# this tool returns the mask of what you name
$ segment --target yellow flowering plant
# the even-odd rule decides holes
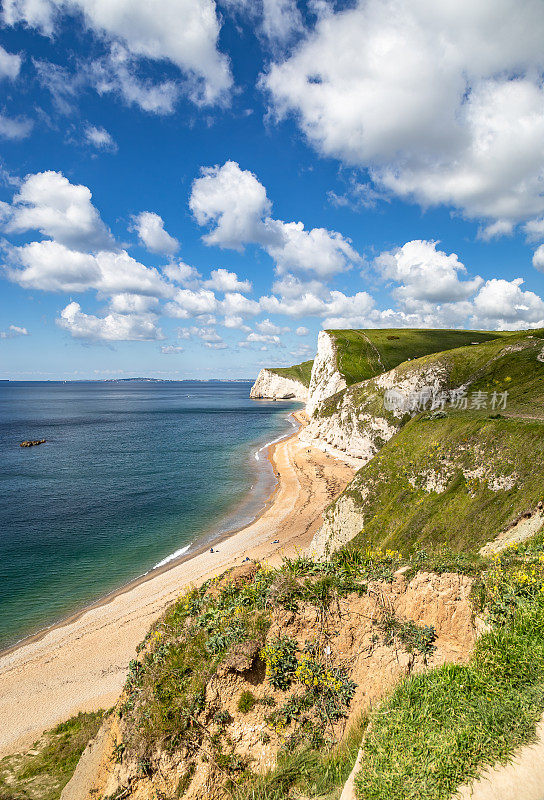
[[[476,588],[476,596],[479,606],[489,620],[495,622],[504,622],[520,608],[529,604],[544,602],[544,543],[542,533],[525,544],[513,543],[502,552],[494,556],[490,567],[482,576]]]
[[[297,646],[296,642],[285,635],[284,637],[279,637],[271,641],[261,649],[260,655],[266,666],[266,675],[270,685],[279,690],[285,690],[289,688],[293,679],[297,665],[297,660],[296,656]]]

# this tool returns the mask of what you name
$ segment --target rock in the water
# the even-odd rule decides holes
[[[41,439],[39,440],[24,440],[24,441],[20,443],[20,447],[30,447],[39,445],[46,442],[46,439]]]

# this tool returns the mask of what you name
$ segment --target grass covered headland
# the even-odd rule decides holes
[[[300,381],[304,386],[309,387],[313,363],[313,359],[290,367],[280,368],[272,368],[270,371],[284,378]]]
[[[366,380],[396,367],[405,361],[444,351],[507,337],[510,333],[436,329],[368,329],[363,331],[355,330],[327,330],[335,344],[338,356],[338,368],[344,377],[348,386]]]

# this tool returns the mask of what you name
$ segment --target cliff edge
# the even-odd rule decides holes
[[[306,402],[308,395],[308,389],[303,383],[298,380],[284,377],[272,370],[262,368],[250,391],[250,399],[297,400]]]

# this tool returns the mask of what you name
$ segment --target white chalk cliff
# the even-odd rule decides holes
[[[321,401],[346,388],[347,384],[338,368],[336,347],[333,339],[327,331],[320,331],[318,338],[317,354],[313,364],[306,407],[307,414],[311,417],[314,411]]]
[[[349,387],[339,367],[336,343],[333,336],[326,331],[320,331],[317,352],[313,365],[308,389],[299,381],[282,377],[268,369],[262,369],[251,391],[251,398],[294,399],[305,401],[309,423],[299,434],[300,440],[337,456],[358,469],[367,463],[399,429],[407,417],[419,412],[417,408],[410,408],[410,398],[419,393],[432,399],[447,386],[449,372],[440,359],[426,364],[406,364]]]
[[[286,399],[292,399],[306,402],[308,395],[308,389],[302,382],[281,376],[269,369],[262,369],[251,389],[250,394],[250,398],[255,399],[273,399],[277,400]]]

